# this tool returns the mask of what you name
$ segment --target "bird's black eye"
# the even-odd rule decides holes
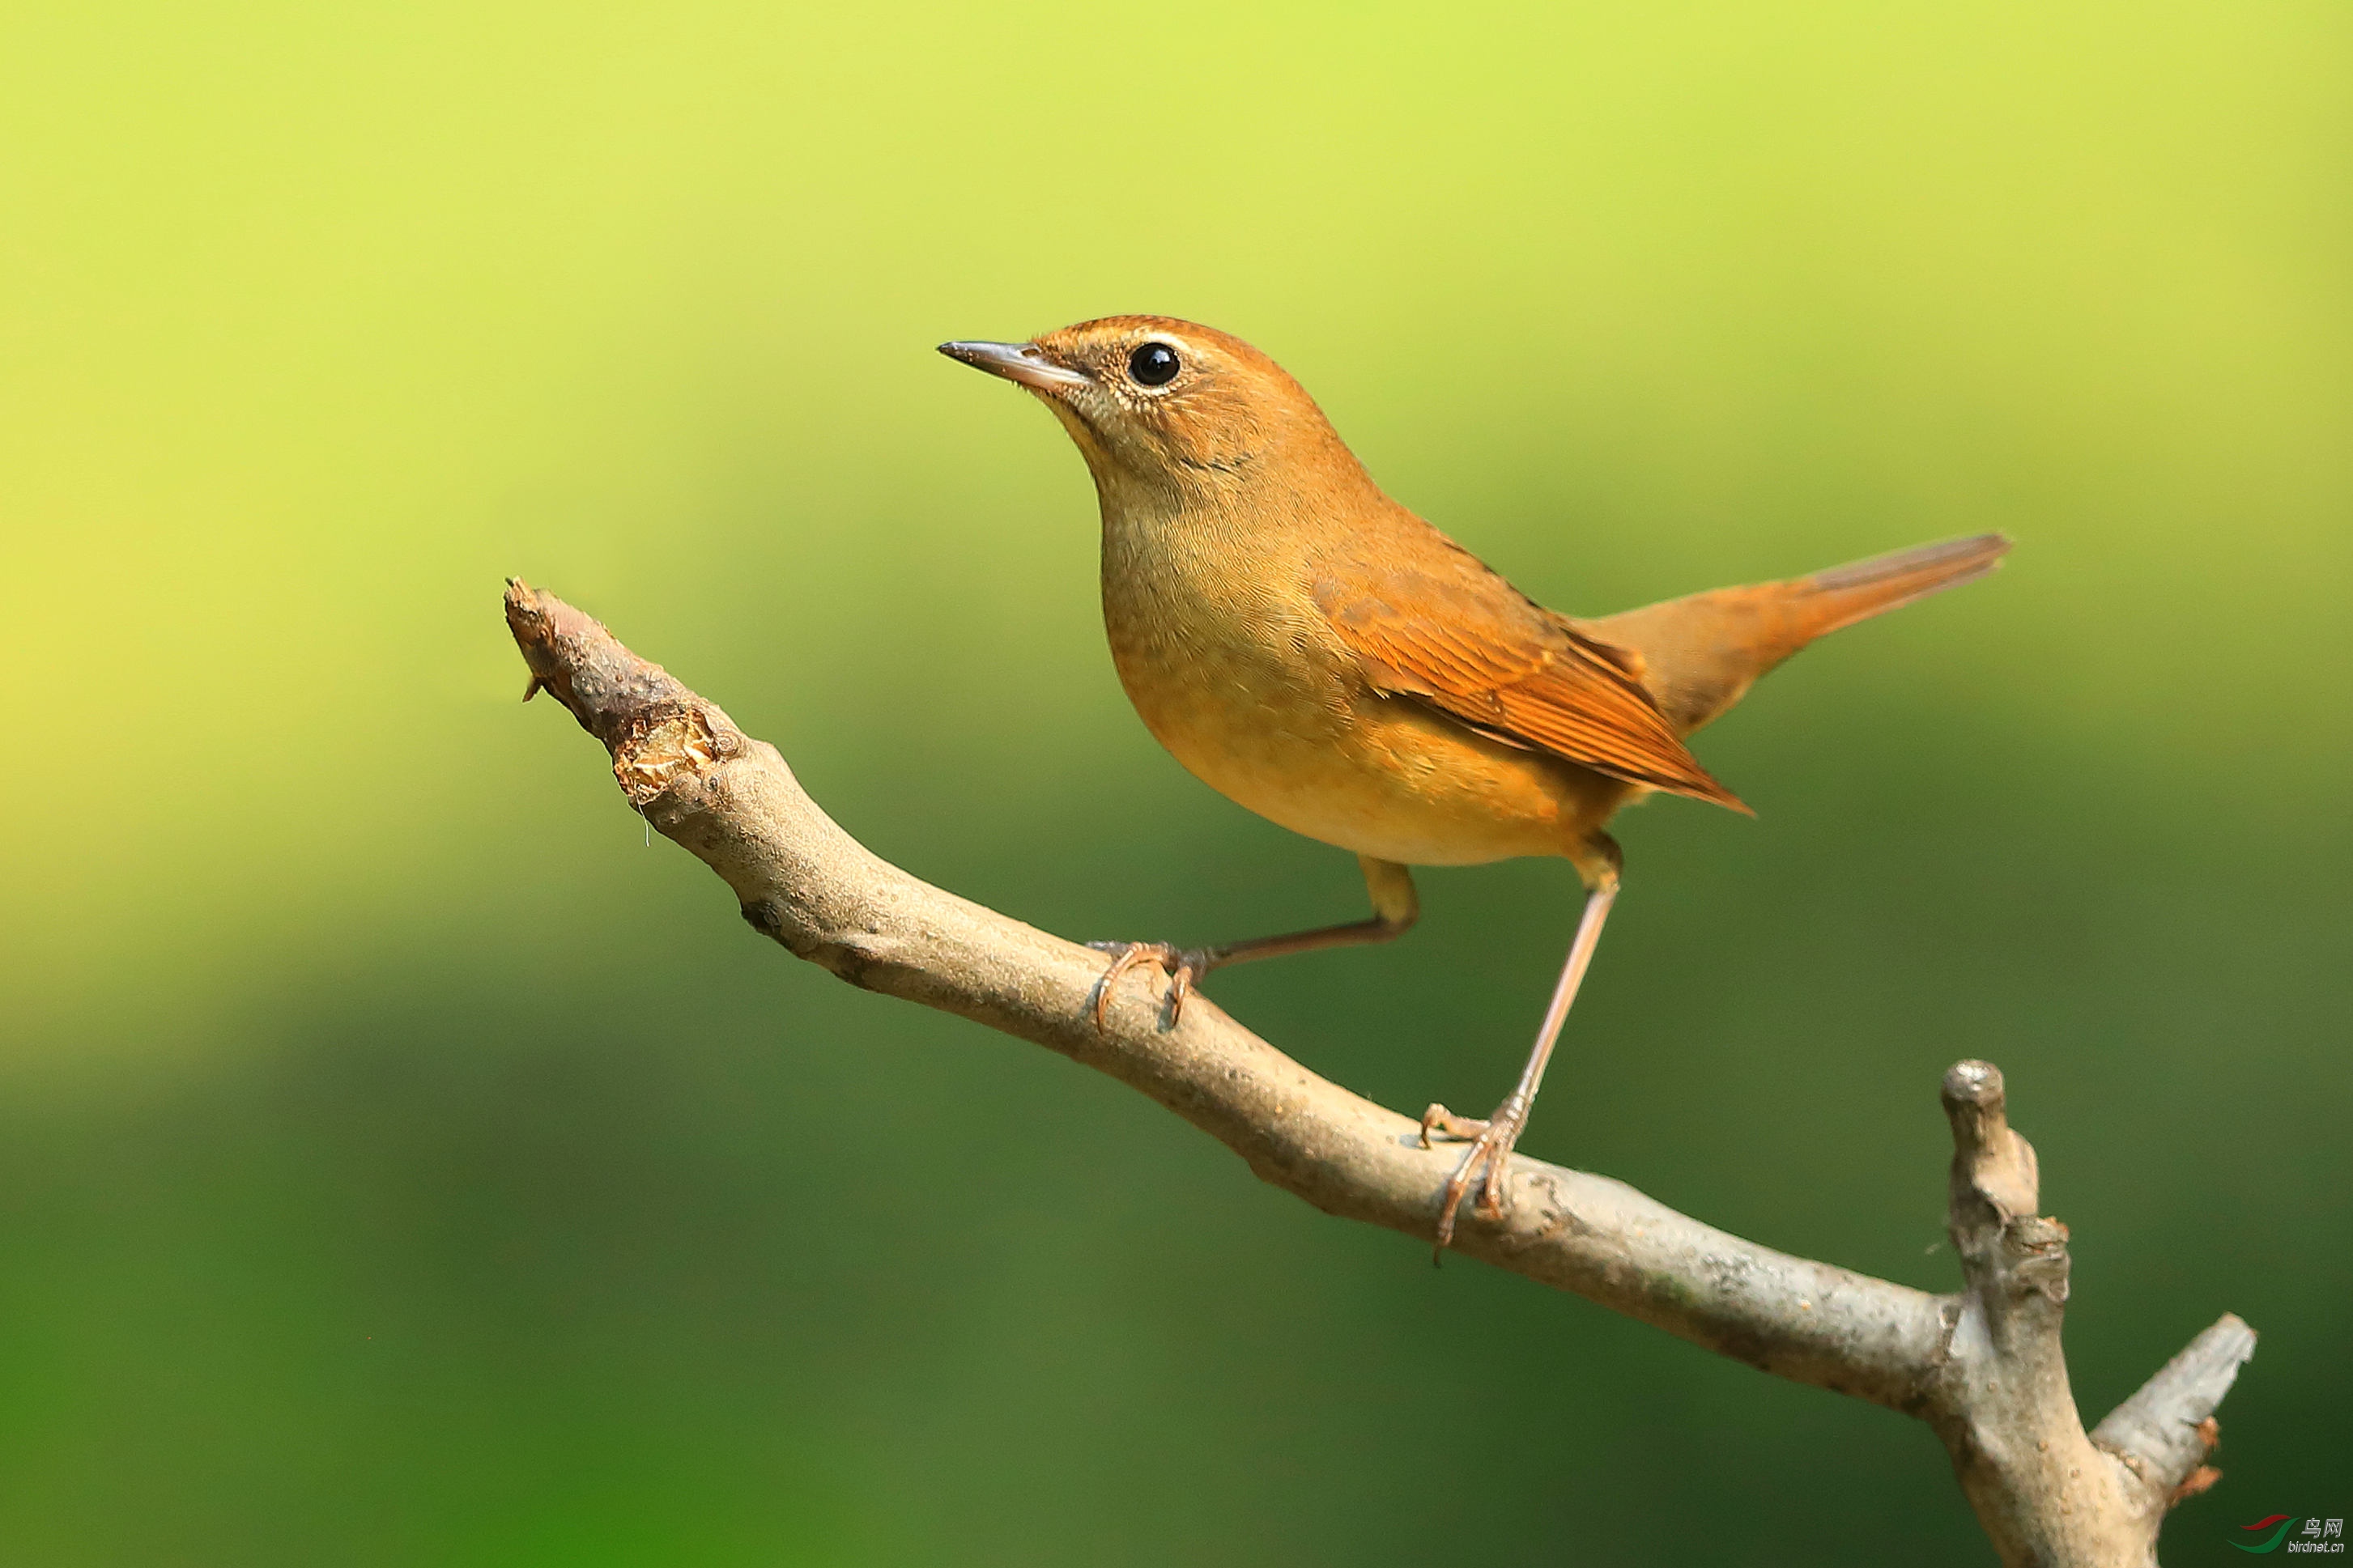
[[[1148,342],[1136,348],[1130,356],[1128,369],[1134,380],[1145,386],[1162,386],[1174,379],[1180,368],[1180,361],[1175,350],[1165,342]]]

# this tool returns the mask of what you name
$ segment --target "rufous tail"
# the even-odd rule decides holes
[[[1927,595],[1972,581],[1993,571],[2010,547],[2010,541],[1998,532],[1913,547],[1823,571],[1776,586],[1787,594],[1807,624],[1799,645]]]
[[[1905,604],[1987,574],[2011,546],[2005,535],[1989,533],[1899,551],[1791,580],[1715,590],[1577,625],[1581,631],[1634,651],[1641,659],[1641,679],[1672,724],[1685,735],[1727,710],[1762,676],[1814,639]]]

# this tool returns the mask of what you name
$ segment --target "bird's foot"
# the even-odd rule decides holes
[[[1468,1141],[1471,1145],[1445,1185],[1440,1206],[1433,1252],[1434,1262],[1451,1244],[1461,1202],[1483,1172],[1476,1210],[1482,1218],[1496,1220],[1503,1216],[1507,1197],[1506,1181],[1511,1153],[1526,1123],[1529,1107],[1514,1094],[1488,1120],[1458,1117],[1440,1104],[1431,1103],[1421,1119],[1420,1142],[1425,1149],[1430,1147],[1433,1131],[1450,1139]]]
[[[1214,960],[1208,949],[1179,949],[1169,943],[1099,941],[1087,943],[1089,947],[1115,955],[1095,987],[1092,1005],[1093,1019],[1098,1031],[1105,1027],[1105,1015],[1113,988],[1127,971],[1147,962],[1156,965],[1170,977],[1164,1007],[1166,1024],[1172,1028],[1180,1018],[1185,1002],[1198,980],[1213,966]]]

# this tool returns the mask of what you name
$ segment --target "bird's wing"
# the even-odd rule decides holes
[[[1577,630],[1522,595],[1504,580],[1449,542],[1449,552],[1408,566],[1375,564],[1361,559],[1320,563],[1311,585],[1315,603],[1377,690],[1415,699],[1494,739],[1555,754],[1607,775],[1747,811],[1738,798],[1709,774],[1684,747],[1640,681],[1641,656]]]

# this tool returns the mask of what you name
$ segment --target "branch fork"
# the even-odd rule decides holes
[[[2070,1269],[2067,1226],[2041,1214],[2035,1151],[2009,1123],[2003,1078],[1989,1062],[1963,1061],[1947,1072],[1941,1094],[1953,1132],[1948,1230],[1963,1268],[1963,1289],[1943,1297],[1776,1251],[1708,1226],[1611,1179],[1514,1155],[1503,1217],[1463,1216],[1453,1247],[1780,1376],[1853,1396],[1923,1419],[1947,1446],[1959,1483],[2004,1563],[2018,1568],[2154,1568],[2156,1535],[2169,1507],[2220,1479],[2205,1462],[2220,1434],[2212,1414],[2254,1347],[2254,1331],[2227,1313],[2086,1435],[2070,1391],[2061,1339]],[[927,885],[863,848],[813,803],[777,752],[561,599],[510,580],[505,618],[532,674],[525,700],[545,689],[607,750],[623,795],[654,828],[704,860],[732,889],[754,929],[856,985],[949,1012],[1051,1049],[1125,1082],[1229,1146],[1259,1177],[1329,1213],[1431,1239],[1454,1152],[1422,1147],[1416,1122],[1309,1072],[1198,995],[1172,1021],[1138,988],[1104,988],[1103,955]]]

